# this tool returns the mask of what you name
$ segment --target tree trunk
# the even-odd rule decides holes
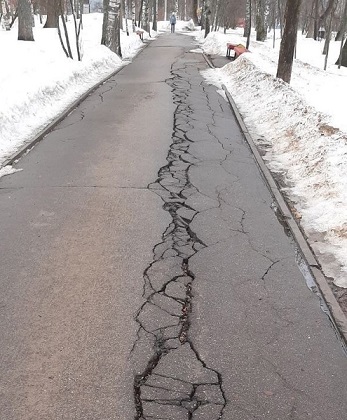
[[[251,0],[246,0],[246,12],[245,21],[244,32],[243,36],[247,38],[251,30]]]
[[[266,3],[265,0],[257,0],[256,3],[257,6],[256,11],[256,40],[259,41],[265,41],[267,36],[267,32],[265,22]]]
[[[103,26],[102,33],[102,38],[101,43],[106,46],[112,51],[116,53],[120,58],[121,56],[120,31],[120,0],[104,0],[103,4],[104,6]]]
[[[206,38],[209,33],[210,33],[211,21],[211,13],[210,4],[210,0],[206,0],[205,3],[205,8],[204,12],[205,16],[205,33],[204,37]]]
[[[153,3],[153,22],[152,27],[153,31],[157,31],[157,0],[154,0]]]
[[[101,43],[102,45],[106,45],[107,30],[108,20],[108,16],[109,0],[103,0],[103,17],[102,34]]]
[[[198,25],[198,18],[197,14],[198,6],[198,0],[192,0],[192,5],[191,16],[195,25]]]
[[[300,12],[301,0],[287,0],[285,16],[285,24],[283,36],[281,43],[279,57],[277,73],[277,77],[283,80],[288,83],[290,83],[292,70],[293,60],[297,37],[297,33],[299,16]]]
[[[309,38],[314,38],[315,36],[316,30],[316,26],[317,26],[316,22],[318,15],[318,0],[312,0],[311,8],[310,9],[308,19],[307,29],[307,33],[306,37]]]
[[[18,40],[29,41],[34,41],[32,26],[32,20],[31,5],[30,0],[19,0],[18,5]]]
[[[251,32],[252,14],[252,0],[248,0],[249,14],[249,26],[247,36],[246,47],[248,50],[250,43]]]
[[[347,16],[347,0],[346,0],[344,8],[343,16],[342,17],[340,26],[337,34],[335,39],[336,41],[340,41],[343,39],[345,30],[346,30]]]
[[[328,4],[326,9],[320,17],[320,24],[325,23],[328,16],[332,14],[336,7],[336,4],[337,0],[329,0]]]
[[[138,21],[138,26],[141,27],[143,26],[142,18],[143,14],[143,4],[144,0],[140,0],[140,7]]]
[[[281,1],[279,0],[278,1],[278,11],[279,17],[280,29],[280,33],[282,39],[283,33],[283,17]]]
[[[60,0],[47,0],[46,6],[47,18],[46,22],[45,23],[44,28],[58,28],[59,16]]]
[[[131,3],[131,8],[132,12],[131,10],[132,16],[132,29],[134,33],[136,29],[136,27],[135,29],[136,25],[136,15],[135,0],[132,0]]]
[[[143,28],[146,32],[150,33],[150,29],[149,14],[149,0],[143,0]]]
[[[342,49],[338,61],[337,59],[336,65],[339,65],[341,62],[341,66],[347,67],[347,38],[345,41]]]
[[[330,17],[327,16],[324,18],[326,23],[328,21],[327,29],[325,33],[325,41],[323,51],[323,55],[326,55],[324,70],[326,70],[330,44],[332,32],[332,29],[334,14],[335,13],[337,4],[336,4],[334,0],[334,6],[330,11]]]
[[[205,0],[201,0],[201,13],[200,20],[201,30],[204,30],[205,28]]]
[[[4,26],[6,30],[10,30],[11,28],[10,21],[11,15],[7,0],[0,0],[0,12],[1,16],[0,17],[0,22],[2,17]]]
[[[123,19],[125,16],[125,2],[126,1],[122,0],[120,2],[120,26],[121,30],[124,30]]]

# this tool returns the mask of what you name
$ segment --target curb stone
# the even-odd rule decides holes
[[[308,268],[320,291],[322,298],[330,312],[332,323],[337,329],[345,345],[347,344],[347,319],[330,287],[328,282],[322,271],[318,262],[305,237],[292,214],[273,177],[270,171],[264,162],[254,142],[232,97],[225,85],[221,85],[224,91],[228,101],[251,151],[272,195],[276,202],[283,218],[290,231],[306,262]]]

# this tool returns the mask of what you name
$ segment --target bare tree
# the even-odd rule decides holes
[[[259,41],[265,41],[267,36],[267,31],[265,22],[266,2],[265,0],[256,0],[256,40]]]
[[[112,51],[116,53],[120,58],[121,56],[120,31],[120,0],[104,0],[104,10],[103,23],[102,36],[101,43],[106,46]]]
[[[247,38],[250,34],[251,30],[251,20],[252,22],[251,16],[252,4],[252,0],[246,0],[246,4],[245,19],[244,31],[243,36]]]
[[[205,26],[205,33],[204,37],[206,38],[209,33],[210,33],[211,25],[211,13],[210,0],[205,0],[204,16]]]
[[[198,0],[192,0],[191,4],[192,4],[191,16],[195,25],[199,24],[198,23],[198,17],[197,13],[198,7]]]
[[[32,27],[33,19],[31,11],[31,4],[30,0],[19,0],[18,5],[18,40],[30,41],[34,41],[34,39]]]
[[[341,35],[340,36],[341,45],[339,57],[336,63],[335,64],[339,66],[340,69],[341,66],[347,67],[347,40],[345,43],[345,33],[347,25],[347,0],[346,0],[344,10],[343,12],[342,23],[339,30]]]
[[[145,31],[149,33],[150,33],[150,29],[149,14],[149,0],[143,0],[142,19],[142,26]]]
[[[11,28],[10,22],[11,18],[11,14],[9,5],[7,0],[1,0],[0,5],[0,20],[2,19],[6,30],[10,30]]]
[[[336,41],[340,41],[343,39],[346,28],[347,18],[347,0],[344,1],[343,9],[341,9],[340,14],[341,12],[341,17],[339,25],[338,31],[335,38]]]
[[[58,26],[59,18],[60,4],[60,0],[46,0],[45,5],[45,7],[47,15],[47,19],[45,23],[44,28],[57,28]]]
[[[287,0],[285,15],[285,23],[283,37],[281,42],[278,65],[277,72],[277,77],[283,80],[288,83],[290,83],[292,71],[293,60],[297,37],[298,24],[301,4],[301,0]]]
[[[155,31],[157,31],[157,0],[154,0],[153,3],[153,18],[152,29]]]

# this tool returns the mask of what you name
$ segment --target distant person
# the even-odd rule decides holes
[[[173,13],[170,18],[171,29],[171,33],[174,33],[175,31],[176,18],[174,14],[175,13]]]

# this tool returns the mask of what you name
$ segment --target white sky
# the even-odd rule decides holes
[[[345,116],[344,100],[347,96],[347,69],[342,67],[339,71],[335,63],[341,43],[331,41],[328,71],[324,71],[323,43],[299,36],[297,54],[290,86],[275,78],[280,40],[276,39],[276,47],[272,47],[272,33],[264,44],[252,40],[249,53],[219,69],[206,70],[203,75],[208,82],[220,87],[222,83],[226,85],[238,106],[249,129],[258,145],[266,151],[264,159],[273,172],[281,175],[286,184],[285,192],[293,203],[312,248],[318,256],[326,275],[333,277],[338,285],[347,288],[347,120]],[[16,41],[17,32],[15,28],[9,32],[0,29],[0,45],[2,56],[0,67],[0,164],[17,149],[30,139],[83,93],[116,69],[129,62],[143,45],[136,34],[121,34],[123,61],[100,44],[102,14],[84,15],[83,46],[84,56],[82,62],[66,59],[54,29],[42,29],[38,23],[35,29],[35,42]],[[202,31],[189,32],[200,44],[205,53],[225,55],[227,42],[246,44],[241,30],[229,31],[225,34],[221,32],[211,34],[204,40]],[[186,24],[178,21],[176,28],[177,32],[186,28]],[[169,30],[169,25],[163,21],[160,25],[161,30]],[[0,177],[11,171],[8,167],[0,170]]]

